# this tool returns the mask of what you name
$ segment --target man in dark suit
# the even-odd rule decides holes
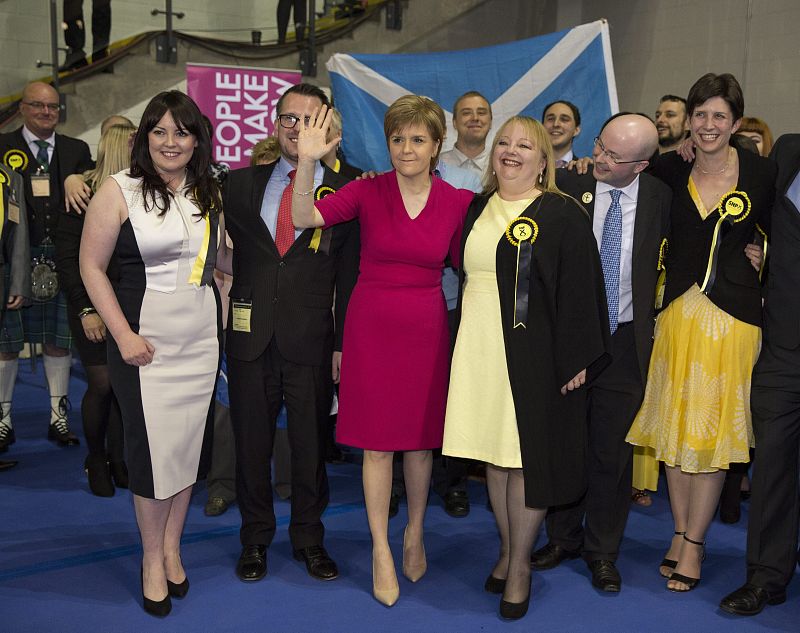
[[[334,345],[333,297],[336,290],[336,328],[340,338],[343,311],[356,279],[359,243],[355,222],[324,229],[296,231],[291,223],[291,195],[314,195],[317,199],[347,183],[347,179],[318,163],[312,192],[293,192],[293,179],[297,162],[298,122],[329,102],[322,90],[309,84],[300,84],[287,90],[278,102],[275,131],[282,155],[276,163],[233,171],[226,182],[224,201],[227,229],[234,244],[233,279],[226,343],[231,411],[236,447],[236,477],[237,497],[242,517],[240,539],[243,547],[237,566],[237,575],[244,581],[260,580],[267,572],[266,549],[274,537],[275,527],[270,471],[276,420],[282,402],[286,402],[291,460],[291,516],[289,534],[296,559],[304,561],[310,576],[326,581],[338,576],[338,568],[323,547],[324,528],[320,518],[328,503],[328,482],[324,464],[325,428],[332,403],[333,381],[338,380],[340,340]]]
[[[17,311],[19,305],[9,305],[10,310],[5,313],[0,334],[0,404],[2,411],[0,422],[0,450],[14,441],[10,412],[19,354],[25,342],[43,345],[43,362],[50,393],[50,425],[47,437],[62,446],[79,444],[77,436],[70,432],[67,419],[71,337],[68,324],[64,293],[59,291],[54,261],[55,235],[59,212],[64,203],[63,183],[67,176],[85,171],[93,166],[88,146],[82,141],[55,133],[59,117],[59,95],[49,84],[33,82],[24,87],[20,108],[24,124],[15,131],[0,135],[0,156],[5,165],[21,174],[24,180],[30,241],[30,254],[34,259],[34,304]]]
[[[800,286],[800,134],[789,134],[778,139],[770,155],[778,164],[777,195],[771,218],[767,291],[762,347],[752,378],[751,405],[757,460],[753,471],[747,545],[747,583],[721,600],[720,606],[724,611],[739,615],[754,615],[761,612],[765,605],[775,605],[786,601],[786,588],[793,576],[797,560],[799,503],[798,462],[800,455],[800,296],[797,291]]]
[[[615,564],[628,515],[632,474],[632,446],[625,442],[626,435],[642,401],[652,345],[657,283],[665,239],[668,230],[671,193],[666,185],[643,172],[657,148],[658,136],[655,126],[647,117],[635,114],[624,114],[611,118],[595,141],[593,173],[581,176],[568,170],[558,170],[557,184],[564,191],[582,202],[590,214],[603,265],[612,337],[612,363],[589,387],[589,410],[588,491],[578,503],[566,507],[550,508],[547,517],[548,543],[532,555],[533,569],[550,569],[564,560],[582,555],[591,569],[593,586],[603,591],[619,592],[622,580]]]

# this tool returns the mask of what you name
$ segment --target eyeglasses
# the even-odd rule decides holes
[[[277,117],[280,124],[283,128],[290,129],[294,128],[297,124],[300,119],[301,118],[294,115],[286,114],[282,114]],[[302,117],[306,126],[310,123],[311,117],[309,116]]]
[[[32,108],[32,109],[42,111],[47,110],[51,111],[56,112],[60,110],[60,103],[46,103],[38,101],[23,101],[22,103]]]
[[[610,161],[615,165],[636,163],[645,161],[649,159],[627,160],[629,161],[621,160],[613,154],[608,151],[605,147],[602,141],[599,136],[594,138],[594,143],[600,150],[600,154],[605,154]]]

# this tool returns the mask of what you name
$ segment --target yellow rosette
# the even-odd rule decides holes
[[[515,286],[514,328],[521,327],[526,328],[525,323],[527,319],[529,298],[529,283],[533,244],[537,239],[539,232],[538,224],[531,218],[522,216],[514,219],[508,225],[505,232],[505,237],[517,251],[517,260]]]
[[[719,252],[725,225],[731,226],[742,221],[749,216],[752,205],[746,192],[734,190],[723,196],[716,208],[720,216],[716,223],[713,234],[706,272],[703,282],[700,289],[703,293],[708,294],[711,290],[716,279]]]

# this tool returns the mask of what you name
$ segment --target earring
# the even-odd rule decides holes
[[[543,180],[543,172],[540,172],[539,176],[538,177],[538,183],[541,184],[542,184]]]

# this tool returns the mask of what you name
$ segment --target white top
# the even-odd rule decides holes
[[[490,147],[485,146],[483,151],[475,158],[471,158],[462,153],[455,145],[452,149],[444,152],[439,157],[440,161],[453,166],[469,170],[476,174],[481,179],[489,162]]]

